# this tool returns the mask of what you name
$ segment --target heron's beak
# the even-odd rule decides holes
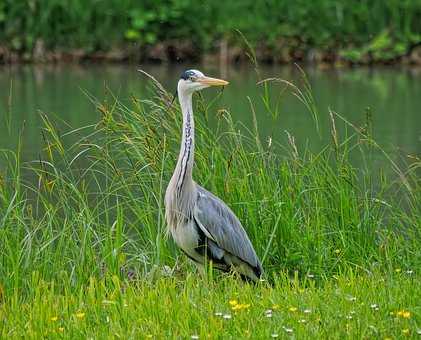
[[[224,86],[229,84],[229,82],[221,79],[213,78],[204,76],[197,79],[196,81],[202,84],[210,86]]]

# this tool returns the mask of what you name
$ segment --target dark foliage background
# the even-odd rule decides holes
[[[41,58],[48,52],[70,53],[84,56],[100,52],[114,53],[115,58],[125,58],[129,56],[164,59],[175,59],[180,56],[197,58],[219,50],[222,42],[227,43],[235,60],[235,51],[244,50],[244,41],[239,36],[237,29],[257,48],[259,59],[275,61],[286,61],[293,59],[347,60],[356,62],[389,61],[410,54],[421,42],[421,0],[374,0],[370,1],[324,0],[307,1],[267,0],[216,1],[174,0],[74,0],[70,1],[54,0],[0,0],[0,60],[18,58],[26,60]]]

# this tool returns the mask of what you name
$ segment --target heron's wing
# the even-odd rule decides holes
[[[214,241],[219,248],[237,257],[251,266],[259,278],[262,271],[262,266],[248,237],[239,220],[227,205],[217,197],[205,189],[197,185],[198,195],[195,210],[195,218],[199,226],[207,237]]]

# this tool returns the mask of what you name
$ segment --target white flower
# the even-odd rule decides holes
[[[288,328],[284,326],[282,328],[284,329],[286,333],[293,333],[293,329],[292,328]]]
[[[373,330],[373,331],[377,333],[378,331],[376,327],[372,325],[369,325],[369,328]]]
[[[345,298],[349,301],[353,301],[352,302],[356,301],[356,297],[349,295]]]

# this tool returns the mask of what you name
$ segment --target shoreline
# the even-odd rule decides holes
[[[146,47],[142,49],[137,46],[128,46],[102,51],[88,52],[81,49],[51,50],[44,48],[43,42],[37,42],[32,52],[17,52],[0,45],[0,65],[23,64],[90,63],[98,63],[157,63],[202,62],[212,64],[230,65],[250,62],[266,64],[283,65],[295,62],[331,67],[342,67],[384,65],[396,65],[421,66],[421,44],[416,45],[410,48],[405,54],[389,59],[376,58],[369,53],[364,54],[360,59],[352,60],[343,56],[340,52],[326,51],[315,48],[300,49],[277,48],[276,50],[265,47],[257,47],[251,54],[248,49],[237,46],[229,46],[223,42],[219,43],[219,48],[210,52],[201,52],[195,51],[191,44],[179,44],[176,48],[175,43],[164,43]]]

